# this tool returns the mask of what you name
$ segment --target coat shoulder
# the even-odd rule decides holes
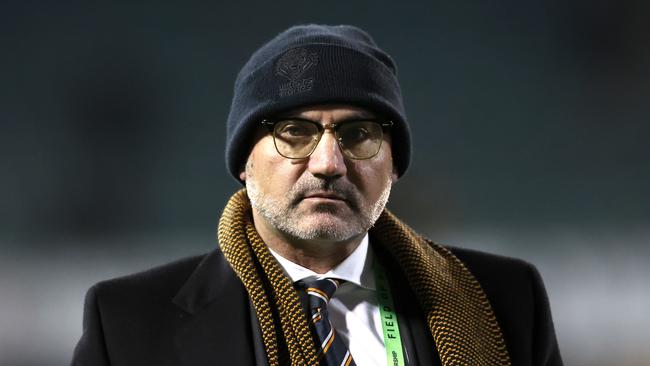
[[[99,282],[88,291],[84,314],[84,332],[75,352],[73,365],[176,365],[181,364],[196,365],[219,364],[225,354],[232,354],[232,360],[248,360],[250,356],[250,314],[246,292],[218,248],[206,254],[182,259],[133,274]],[[236,362],[227,364],[251,364],[247,361],[243,363]]]
[[[156,301],[163,299],[171,299],[179,290],[196,269],[201,262],[206,257],[206,253],[181,259],[131,274],[102,281],[95,284],[92,289],[102,304],[117,302],[123,307],[131,302],[138,303],[148,302],[145,300]]]
[[[532,271],[536,271],[534,265],[522,259],[506,256],[494,254],[476,250],[449,246],[445,247],[452,252],[475,276],[485,277],[486,275],[497,276],[510,276],[517,275],[522,276],[529,275]]]
[[[535,267],[530,263],[520,259],[468,249],[453,247],[447,247],[465,266],[476,279],[490,300],[497,313],[502,313],[501,317],[509,317],[515,314],[521,315],[520,311],[513,311],[523,304],[530,304],[529,310],[536,303],[540,294],[536,293],[540,285],[541,279]]]

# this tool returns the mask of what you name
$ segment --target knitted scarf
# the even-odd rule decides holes
[[[370,232],[374,245],[379,245],[392,255],[403,270],[410,286],[416,294],[434,340],[443,366],[460,365],[511,365],[501,331],[489,302],[480,285],[463,263],[448,250],[420,236],[385,209]],[[244,286],[253,304],[260,327],[262,339],[270,366],[289,365],[318,365],[318,353],[296,291],[291,280],[284,272],[256,231],[252,221],[252,213],[246,190],[242,189],[234,194],[227,203],[218,225],[218,240],[225,257]]]

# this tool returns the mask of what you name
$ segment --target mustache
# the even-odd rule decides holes
[[[298,206],[299,202],[311,193],[320,192],[327,192],[335,194],[343,198],[352,210],[358,210],[360,199],[359,194],[353,185],[340,179],[330,180],[307,176],[298,180],[287,194],[292,207]]]

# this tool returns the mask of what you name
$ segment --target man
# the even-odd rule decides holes
[[[206,255],[183,260],[131,276],[106,281],[91,287],[86,299],[83,334],[74,354],[73,365],[526,365],[561,365],[547,298],[540,278],[533,266],[521,261],[467,250],[445,248],[421,237],[384,208],[393,183],[406,171],[410,158],[410,135],[394,63],[363,30],[350,26],[306,25],[290,28],[260,48],[238,74],[228,125],[226,159],[230,173],[247,187],[233,195],[223,212],[218,229],[219,248]]]

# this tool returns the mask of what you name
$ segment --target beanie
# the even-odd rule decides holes
[[[394,124],[391,129],[393,161],[399,177],[404,174],[409,164],[411,151],[410,134],[398,81],[396,65],[388,54],[381,50],[366,32],[354,26],[301,25],[289,28],[265,44],[254,53],[239,73],[235,81],[234,94],[228,119],[225,157],[228,170],[237,180],[252,148],[254,133],[263,119],[290,110],[311,105],[326,104],[349,104],[364,108],[391,120]]]

